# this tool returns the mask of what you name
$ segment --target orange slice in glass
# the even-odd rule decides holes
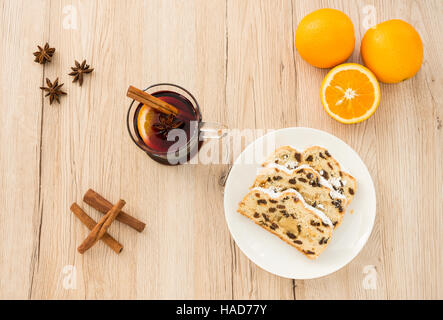
[[[346,124],[357,123],[366,120],[374,113],[378,106],[380,101],[380,90],[378,82],[374,74],[368,69],[361,65],[353,63],[346,63],[333,68],[325,77],[321,86],[321,99],[324,109],[331,117],[340,122]]]
[[[149,140],[149,137],[152,133],[152,125],[154,116],[154,112],[151,108],[146,106],[147,105],[143,105],[140,110],[138,114],[137,123],[137,128],[139,133],[145,144],[148,144]]]

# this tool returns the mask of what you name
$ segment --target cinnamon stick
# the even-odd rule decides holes
[[[160,112],[165,114],[169,114],[178,115],[178,109],[164,101],[151,95],[144,91],[134,87],[130,85],[127,92],[127,97],[131,98],[150,107],[155,109]]]
[[[113,207],[112,203],[107,200],[99,194],[90,188],[85,194],[83,198],[83,201],[100,212],[105,214]],[[139,232],[143,231],[146,225],[146,224],[128,214],[121,210],[116,219],[121,222],[131,227]]]
[[[88,236],[78,248],[78,251],[82,254],[94,245],[106,232],[109,227],[115,219],[120,212],[120,211],[126,203],[125,201],[120,199],[108,212],[96,225],[93,229]]]
[[[95,227],[97,223],[88,215],[75,203],[73,203],[70,208],[71,212],[90,230],[91,230]],[[123,247],[120,243],[107,233],[105,233],[101,239],[102,241],[114,251],[118,254],[122,251]]]

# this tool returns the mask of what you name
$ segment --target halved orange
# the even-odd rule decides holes
[[[138,132],[145,143],[148,144],[150,133],[151,135],[152,129],[152,122],[154,115],[154,111],[149,107],[145,105],[143,105],[139,111],[137,121]]]
[[[321,99],[324,109],[331,117],[340,122],[346,124],[357,123],[366,120],[374,113],[378,106],[380,101],[380,90],[378,82],[375,76],[370,70],[363,66],[355,63],[346,63],[333,68],[326,76],[323,81],[321,87]]]

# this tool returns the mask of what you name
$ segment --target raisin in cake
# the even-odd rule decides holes
[[[272,189],[278,192],[282,192],[288,189],[292,188],[299,192],[307,204],[322,211],[331,220],[334,227],[336,227],[341,223],[346,207],[346,197],[333,189],[331,185],[312,168],[303,165],[293,170],[288,169],[282,166],[274,164],[270,164],[270,166],[263,169],[257,176],[252,188],[257,187]]]
[[[289,169],[294,169],[302,165],[306,165],[309,166],[316,171],[331,184],[334,189],[344,195],[348,205],[352,200],[356,191],[356,181],[354,177],[341,170],[340,164],[331,156],[327,149],[317,146],[310,147],[303,152],[299,152],[294,148],[290,146],[285,146],[277,149],[263,164],[263,166],[267,166],[272,163],[284,166]]]
[[[276,235],[281,239],[294,247],[309,258],[314,259],[318,257],[328,244],[332,233],[332,223],[324,213],[310,206],[304,201],[302,196],[295,189],[290,189],[280,193],[276,193],[269,189],[257,188],[253,188],[242,200],[239,205],[238,212],[252,220],[263,228]]]

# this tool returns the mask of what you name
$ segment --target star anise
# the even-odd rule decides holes
[[[55,48],[50,48],[49,44],[47,43],[46,43],[43,48],[39,46],[37,46],[39,50],[39,51],[34,52],[33,55],[36,57],[34,61],[41,64],[45,64],[46,62],[50,62],[52,57],[55,52]]]
[[[49,87],[40,87],[41,90],[48,92],[45,96],[45,97],[49,96],[50,102],[51,105],[54,100],[55,99],[59,104],[60,102],[59,97],[62,95],[66,95],[66,92],[65,92],[60,89],[64,84],[58,84],[58,77],[52,84],[51,81],[47,78],[46,77],[46,82],[48,86]]]
[[[179,120],[172,114],[167,115],[163,114],[159,114],[159,123],[154,123],[152,126],[153,130],[156,131],[159,136],[163,138],[166,138],[170,130],[179,128],[183,125],[183,121]]]
[[[83,74],[91,73],[94,69],[90,69],[90,66],[86,64],[86,60],[84,60],[81,64],[77,61],[75,59],[75,67],[71,67],[71,69],[74,71],[68,74],[71,76],[74,76],[73,82],[75,82],[78,80],[80,86],[82,86],[83,80]]]

